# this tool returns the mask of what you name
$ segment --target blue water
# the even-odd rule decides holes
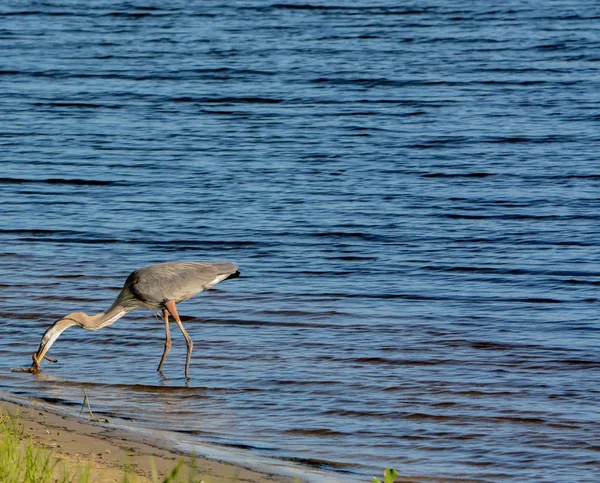
[[[206,442],[246,449],[249,454],[291,460],[337,474],[347,481],[366,481],[391,465],[412,482],[450,478],[486,482],[597,482],[600,471],[600,351],[599,347],[600,223],[600,5],[589,1],[469,2],[285,2],[29,1],[9,1],[0,4],[0,313],[0,389],[79,410],[85,388],[97,415],[132,420],[131,425],[175,431],[185,443]],[[39,377],[10,371],[28,364],[46,326],[71,311],[99,312],[109,306],[132,269],[167,260],[234,260],[243,274],[178,307],[195,345],[188,382],[184,379],[185,343],[177,329],[162,377],[156,370],[164,344],[164,325],[148,311],[136,311],[98,333],[69,329],[48,353],[60,363],[46,366]]]

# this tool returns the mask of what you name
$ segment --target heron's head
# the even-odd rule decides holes
[[[63,331],[70,327],[79,323],[78,320],[81,313],[72,313],[58,320],[46,330],[43,336],[38,349],[33,355],[33,363],[30,369],[33,372],[38,372],[40,368],[40,364],[46,354],[50,348]]]

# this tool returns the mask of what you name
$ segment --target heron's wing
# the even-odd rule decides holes
[[[237,271],[237,267],[234,263],[222,262],[167,262],[137,269],[130,277],[131,291],[142,300],[151,302],[160,303],[170,300],[178,302],[186,300],[230,276]]]

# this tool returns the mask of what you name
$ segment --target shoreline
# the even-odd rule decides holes
[[[182,445],[163,437],[160,431],[143,430],[139,431],[112,423],[93,422],[73,415],[62,408],[35,400],[18,398],[9,393],[0,393],[0,412],[18,417],[24,429],[25,436],[32,439],[34,446],[48,448],[67,468],[91,466],[92,481],[109,482],[120,482],[125,469],[135,476],[151,480],[154,473],[163,480],[180,460],[185,462],[180,474],[186,474],[194,468],[199,475],[205,476],[204,481],[212,483],[238,482],[255,483],[318,481],[337,481],[337,479],[284,462],[270,461],[249,457],[247,462],[243,461],[243,454],[232,450],[217,448],[213,451],[207,446],[210,457],[181,449]]]
[[[77,473],[89,464],[90,470],[90,481],[97,483],[122,483],[125,470],[136,479],[137,483],[163,481],[180,462],[184,463],[178,475],[196,474],[202,483],[344,483],[370,481],[370,479],[360,479],[355,475],[339,475],[287,461],[253,455],[233,447],[224,447],[208,444],[196,445],[177,440],[176,433],[140,428],[134,428],[114,422],[97,422],[90,420],[88,412],[84,409],[85,416],[76,416],[65,408],[31,398],[25,398],[0,390],[0,414],[16,416],[24,429],[24,439],[31,439],[33,445],[47,449],[59,460],[58,476],[62,475],[63,469]],[[465,477],[399,476],[399,479],[425,483],[484,483],[481,479]]]

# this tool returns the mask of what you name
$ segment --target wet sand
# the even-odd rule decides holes
[[[153,471],[157,473],[161,482],[182,458],[186,464],[179,474],[186,475],[191,470],[192,458],[175,450],[158,447],[155,441],[151,441],[144,436],[101,423],[87,422],[84,417],[80,418],[55,412],[46,405],[35,403],[29,404],[4,401],[0,401],[0,411],[4,414],[18,415],[23,424],[26,438],[32,437],[33,445],[50,449],[61,462],[57,469],[59,477],[65,466],[68,471],[77,468],[91,467],[90,480],[103,483],[121,482],[125,468],[138,477],[152,481]],[[234,482],[249,483],[290,482],[295,478],[265,472],[261,472],[227,463],[200,457],[194,457],[193,462],[198,473],[206,483]]]

